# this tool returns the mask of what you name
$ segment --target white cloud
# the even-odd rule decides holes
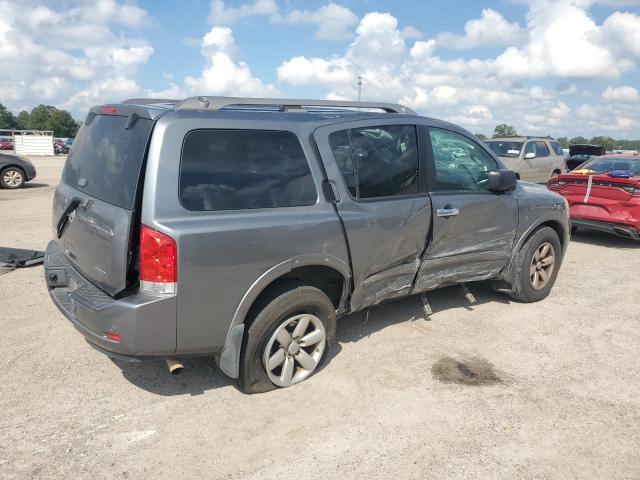
[[[626,86],[614,87],[610,86],[603,92],[602,96],[603,100],[614,103],[621,102],[631,102],[635,103],[640,102],[640,92],[635,88],[630,86]]]
[[[358,21],[358,17],[347,7],[331,2],[314,10],[305,10],[295,9],[288,12],[282,12],[275,0],[257,0],[234,7],[225,5],[224,0],[212,0],[209,21],[215,25],[226,25],[231,24],[242,18],[257,16],[266,16],[271,22],[292,25],[315,25],[316,29],[315,34],[316,38],[328,40],[340,40],[352,37],[352,30]]]
[[[246,96],[266,96],[278,94],[276,88],[270,84],[263,84],[260,79],[253,76],[248,65],[244,62],[235,60],[236,48],[231,28],[226,27],[214,27],[202,38],[201,49],[207,64],[199,77],[186,77],[184,81],[186,92],[195,95],[223,95]]]
[[[334,3],[330,3],[315,10],[294,10],[278,18],[277,20],[290,25],[311,24],[316,25],[317,29],[315,35],[317,39],[338,40],[352,38],[352,29],[358,22],[358,18],[352,11],[345,7]]]
[[[273,0],[258,0],[235,7],[228,7],[223,0],[212,0],[211,5],[211,11],[209,17],[209,21],[214,24],[221,25],[232,23],[239,19],[252,16],[256,16],[277,14],[279,10],[277,3]]]
[[[497,46],[513,45],[519,43],[522,32],[520,25],[516,22],[510,23],[498,12],[492,9],[488,8],[483,10],[479,19],[468,20],[464,27],[464,35],[458,35],[448,32],[441,33],[437,38],[439,44],[445,47],[457,49],[466,49]]]
[[[65,3],[69,8],[54,9],[29,0],[23,0],[19,3],[6,0],[0,0],[0,56],[2,63],[0,70],[0,89],[3,93],[2,98],[9,108],[16,109],[45,102],[77,108],[76,113],[89,102],[103,101],[107,97],[111,100],[120,99],[114,95],[120,90],[131,91],[135,82],[131,79],[148,60],[154,49],[143,40],[129,35],[134,28],[136,33],[151,22],[146,11],[130,3],[123,3],[112,0],[99,0],[92,2]]]

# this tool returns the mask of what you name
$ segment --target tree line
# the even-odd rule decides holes
[[[590,144],[603,146],[608,150],[620,149],[623,150],[640,150],[640,140],[615,139],[607,136],[596,136],[589,139],[581,136],[572,138],[562,137],[555,139],[560,143],[563,148],[567,148],[571,145],[578,144]],[[510,137],[519,136],[516,130],[512,125],[500,124],[495,127],[492,138],[505,137]],[[475,133],[476,137],[483,141],[489,138],[481,133]],[[546,138],[553,138],[549,134]]]
[[[80,125],[71,115],[69,111],[59,109],[53,106],[44,105],[40,105],[32,109],[31,112],[22,111],[16,116],[3,105],[0,102],[0,130],[4,129],[13,130],[52,130],[54,137],[75,137],[75,136]]]

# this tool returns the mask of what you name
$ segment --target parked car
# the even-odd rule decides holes
[[[569,152],[569,158],[565,159],[566,171],[570,171],[575,169],[593,157],[605,155],[606,152],[604,147],[596,145],[580,144],[573,145],[570,145]]]
[[[506,167],[518,173],[522,180],[538,183],[546,183],[549,178],[562,172],[564,165],[564,153],[559,142],[553,139],[533,137],[509,137],[490,139],[485,142],[490,149],[500,158]]]
[[[637,240],[640,240],[640,155],[606,155],[591,158],[570,173],[557,176],[549,181],[548,188],[563,195],[570,205],[571,225],[574,230],[580,227],[585,227],[612,233],[616,235]]]
[[[0,138],[0,150],[13,150],[14,146],[13,141],[9,138]]]
[[[33,180],[36,176],[36,169],[30,160],[25,157],[20,157],[15,155],[5,154],[0,154],[0,187],[7,189],[15,189],[23,187],[25,182]]]
[[[134,100],[92,108],[69,155],[53,201],[54,240],[49,243],[45,258],[45,276],[52,301],[94,347],[110,356],[130,360],[165,357],[172,369],[184,355],[212,355],[226,374],[237,379],[241,390],[251,393],[292,385],[307,379],[327,356],[335,335],[336,318],[388,300],[463,282],[489,280],[520,302],[542,301],[552,288],[568,243],[569,227],[565,200],[541,186],[519,181],[475,136],[454,124],[419,116],[399,105],[360,102],[198,97],[179,101]]]
[[[70,148],[67,144],[60,140],[55,139],[53,142],[54,149],[54,153],[57,154],[68,154],[70,150]]]

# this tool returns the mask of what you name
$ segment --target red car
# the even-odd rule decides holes
[[[0,139],[0,150],[13,150],[14,146],[12,141],[10,140],[4,139]]]
[[[640,155],[620,155],[612,154],[593,158],[582,164],[576,169],[568,173],[558,175],[549,180],[547,188],[562,195],[569,202],[572,228],[584,227],[609,232],[623,237],[640,240]]]

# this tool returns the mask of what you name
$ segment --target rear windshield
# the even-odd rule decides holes
[[[96,115],[88,125],[84,125],[79,131],[67,160],[62,177],[64,183],[89,195],[114,205],[128,209],[134,209],[137,187],[147,144],[153,124],[151,120],[139,118],[130,119],[129,117],[110,115]]]
[[[625,157],[611,157],[605,158],[599,157],[601,158],[595,158],[580,166],[581,169],[588,169],[600,173],[604,173],[616,170],[629,171],[635,176],[640,176],[640,159]]]

